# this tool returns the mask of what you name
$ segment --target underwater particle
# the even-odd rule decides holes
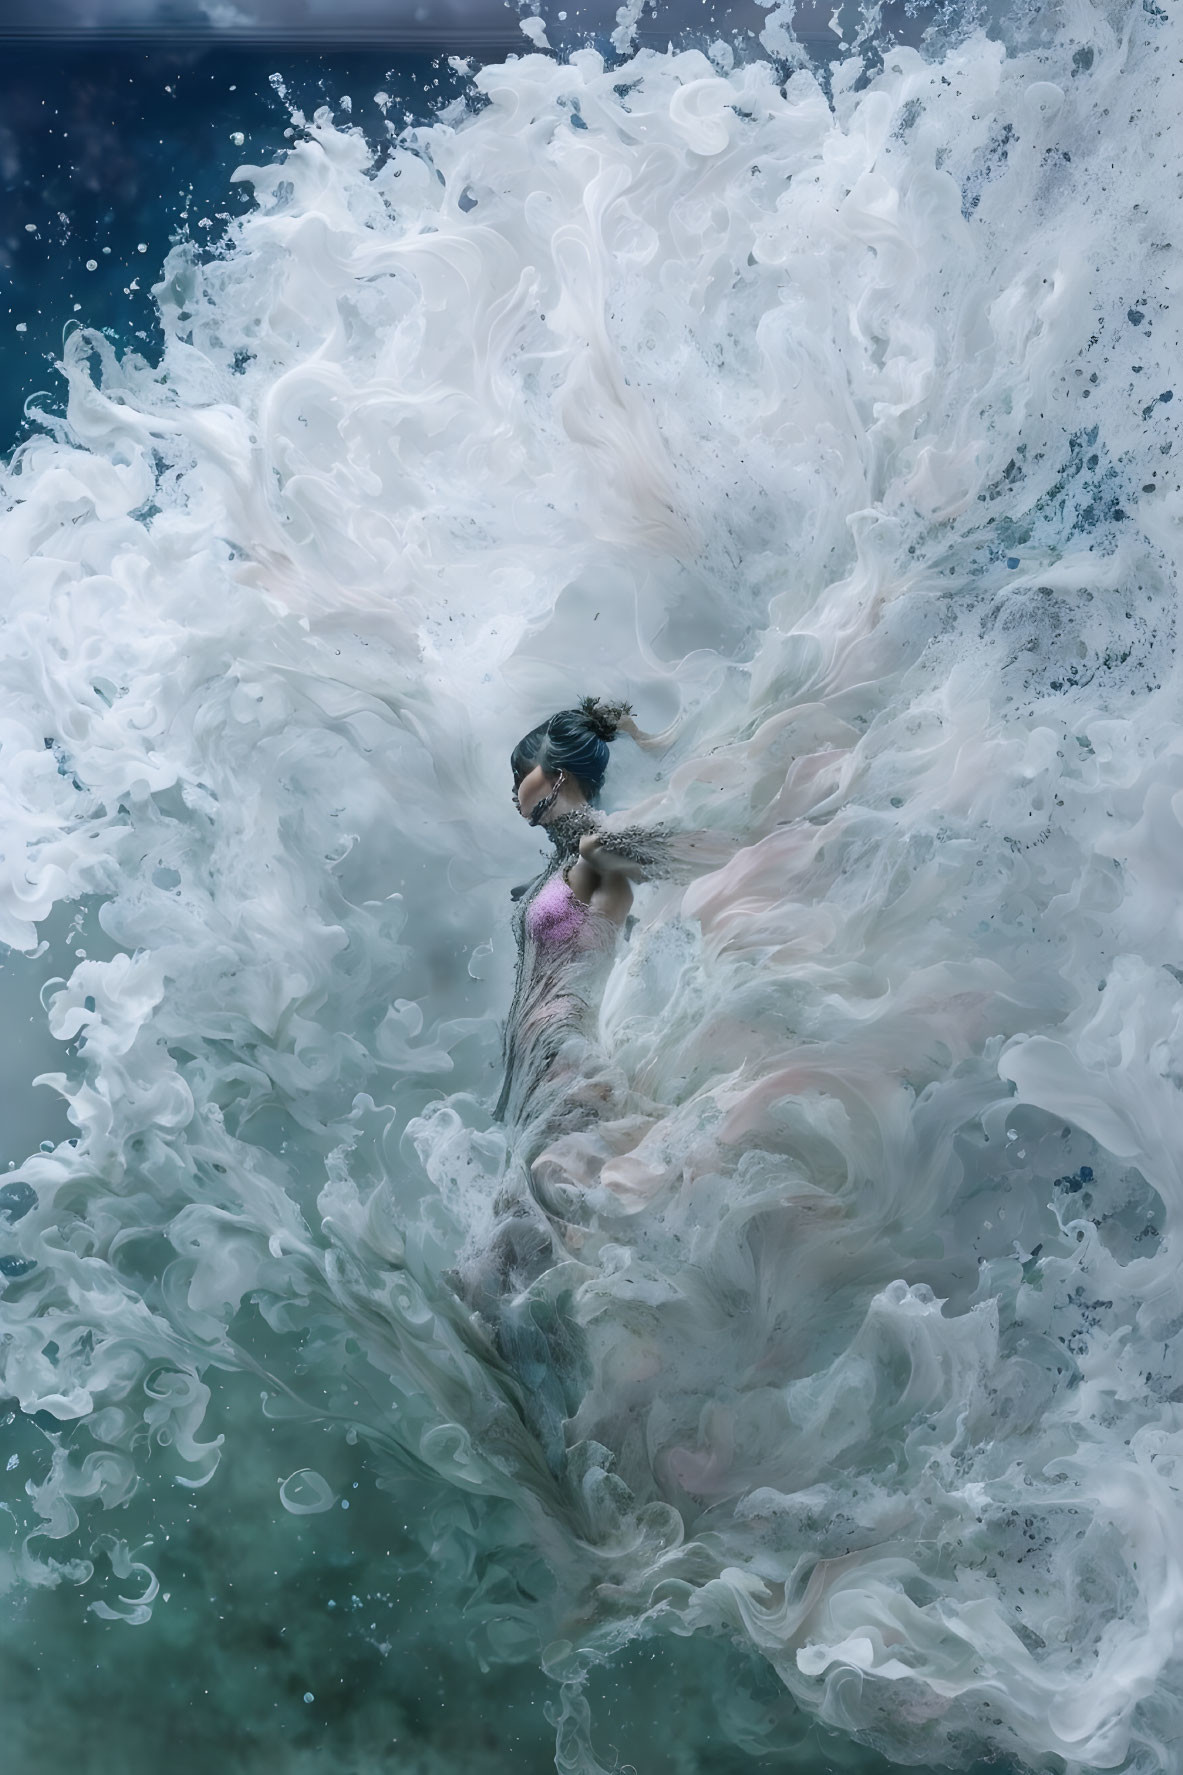
[[[98,261],[95,259],[88,259],[86,262],[86,269],[89,271],[95,271],[98,267]]]
[[[137,244],[137,252],[144,254],[148,251],[147,244],[142,242]]]
[[[19,333],[23,333],[27,332],[27,323],[22,322],[16,324],[15,330]]]
[[[303,1700],[305,1704],[313,1703],[315,1697],[312,1691],[306,1691],[303,1695]]]
[[[244,132],[240,131],[231,132],[230,139],[235,146],[239,147],[243,146],[245,139]]]
[[[321,1475],[313,1470],[306,1468],[298,1470],[280,1482],[280,1501],[286,1511],[295,1516],[318,1514],[331,1508],[335,1500],[332,1489]]]

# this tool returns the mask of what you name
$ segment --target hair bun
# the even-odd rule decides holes
[[[614,739],[623,720],[633,714],[632,706],[623,702],[616,703],[605,701],[590,696],[581,699],[579,708],[594,733],[605,742],[610,742]]]

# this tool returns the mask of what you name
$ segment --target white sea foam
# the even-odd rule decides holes
[[[347,1426],[388,1461],[469,1496],[440,1545],[494,1549],[505,1580],[472,1609],[490,1657],[536,1649],[563,1687],[559,1766],[593,1769],[581,1678],[638,1634],[725,1634],[757,1648],[805,1710],[910,1762],[1004,1750],[1030,1765],[1167,1770],[1183,1710],[1180,1455],[1183,752],[1176,664],[1178,29],[1153,9],[1069,5],[1038,47],[1007,52],[986,38],[835,67],[829,96],[813,75],[697,54],[520,58],[478,73],[471,98],[373,160],[360,134],[319,116],[280,165],[242,170],[258,200],[214,258],[177,248],[157,289],[167,346],[157,368],[79,330],[65,349],[69,412],[19,451],[5,482],[0,937],[25,952],[63,901],[98,910],[102,953],[61,952],[45,1001],[74,1138],[30,1155],[3,1184],[3,1389],[59,1432],[49,1475],[10,1499],[29,1531],[8,1557],[13,1581],[109,1583],[95,1607],[143,1622],[155,1601],[151,1566],[97,1526],[152,1461],[200,1487],[220,1456],[202,1418],[223,1369],[260,1374],[269,1410]],[[593,1236],[527,1303],[574,1326],[583,1362],[557,1478],[520,1410],[521,1385],[441,1278],[481,1231],[508,1155],[488,1112],[511,973],[507,888],[533,868],[533,842],[511,815],[506,754],[521,731],[586,690],[632,696],[647,727],[676,726],[667,758],[614,760],[613,802],[728,836],[734,856],[684,894],[652,888],[605,997],[602,1038],[615,1075],[642,1109],[565,1154],[591,1192]],[[313,1514],[333,1501],[313,1463],[282,1482],[286,1507]],[[552,1589],[512,1582],[542,1551]]]

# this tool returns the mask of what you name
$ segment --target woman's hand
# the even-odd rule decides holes
[[[604,873],[612,867],[612,859],[604,854],[603,835],[598,832],[590,832],[581,837],[579,841],[579,850],[582,860],[600,874]]]
[[[620,854],[604,842],[605,834],[598,832],[584,834],[579,842],[580,860],[602,877],[623,877],[629,880],[644,880],[645,872],[636,860]]]
[[[617,731],[626,735],[643,750],[653,752],[663,752],[667,750],[674,736],[676,721],[659,734],[648,734],[639,728],[631,709],[626,707],[625,712],[617,716]]]

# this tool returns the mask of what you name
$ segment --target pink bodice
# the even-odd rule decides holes
[[[578,898],[562,875],[557,873],[541,889],[528,906],[525,917],[526,932],[529,939],[541,947],[552,947],[573,942],[588,916],[591,908]]]

